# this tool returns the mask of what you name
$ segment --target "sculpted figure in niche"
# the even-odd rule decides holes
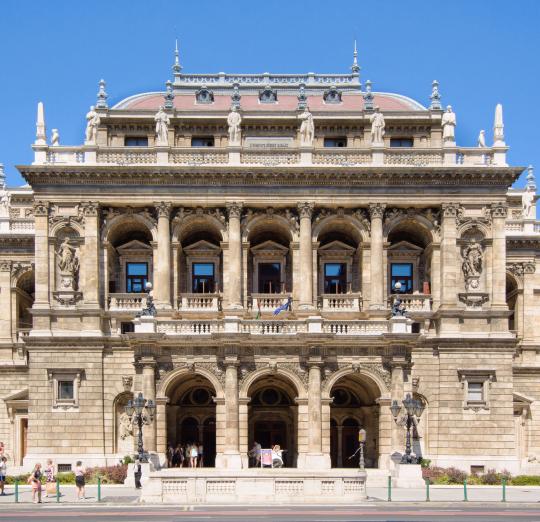
[[[123,412],[119,418],[119,436],[121,440],[124,440],[132,435],[133,431],[133,428],[131,420],[127,413]]]
[[[308,146],[312,146],[314,138],[314,124],[312,115],[306,106],[303,113],[298,116],[301,121],[300,134],[301,145]]]
[[[481,245],[473,238],[470,243],[464,248],[462,256],[463,257],[462,266],[462,270],[464,275],[467,288],[471,287],[474,288],[478,288],[479,283],[479,279],[478,279],[482,272],[483,262],[483,251]]]
[[[374,113],[370,116],[371,128],[371,138],[372,144],[377,145],[383,145],[383,138],[385,134],[385,123],[383,114],[380,111],[379,107],[374,107]]]
[[[525,219],[534,217],[532,215],[533,205],[535,196],[535,192],[532,188],[528,187],[522,195],[522,217]]]
[[[79,261],[77,255],[77,249],[69,244],[69,239],[65,238],[61,245],[57,253],[60,259],[58,263],[61,272],[70,274],[74,277],[79,267]]]
[[[170,123],[170,119],[168,115],[164,111],[164,107],[160,106],[158,111],[154,118],[156,125],[155,131],[156,133],[156,144],[168,146],[168,128]]]
[[[99,115],[95,111],[95,107],[91,106],[89,111],[86,116],[87,123],[86,132],[86,142],[91,144],[96,142],[97,134],[97,130],[100,124],[100,119]]]
[[[443,141],[447,141],[454,142],[455,138],[456,114],[452,111],[452,107],[448,104],[446,111],[442,117],[441,123],[443,130]]]
[[[241,127],[240,129],[242,119],[240,115],[237,110],[237,107],[233,105],[227,119],[228,127],[229,141],[229,145],[235,146],[239,146],[241,141]]]

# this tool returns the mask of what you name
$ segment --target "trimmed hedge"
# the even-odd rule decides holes
[[[434,467],[422,467],[422,473],[424,480],[428,480],[430,484],[437,485],[462,485],[465,479],[469,485],[502,485],[503,478],[507,480],[507,485],[522,486],[540,486],[540,476],[522,475],[513,477],[508,471],[497,472],[493,469],[488,469],[484,474],[469,474],[459,469],[452,467],[448,468]]]
[[[101,477],[101,484],[123,484],[127,474],[127,464],[122,464],[120,465],[103,467],[87,468],[85,475],[85,480],[86,484],[97,484],[98,477]],[[75,476],[74,472],[61,472],[56,474],[56,478],[59,480],[60,484],[75,484]],[[17,479],[20,485],[25,485],[31,473],[27,473],[16,476],[10,476],[6,477],[6,484],[14,485]],[[42,483],[45,483],[45,477],[42,475]]]

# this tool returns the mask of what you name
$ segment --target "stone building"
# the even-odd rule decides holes
[[[17,167],[29,185],[2,189],[0,212],[0,433],[12,466],[26,467],[51,456],[64,470],[82,457],[87,465],[112,463],[134,450],[134,430],[123,407],[139,391],[157,404],[154,422],[144,428],[145,448],[163,463],[168,443],[203,442],[207,467],[246,468],[248,451],[255,439],[265,447],[278,443],[286,449],[286,466],[307,469],[357,467],[359,458],[347,458],[356,450],[358,428],[367,429],[366,467],[390,470],[393,454],[405,451],[405,429],[389,406],[410,394],[425,406],[413,435],[413,451],[436,465],[532,472],[540,466],[540,335],[536,330],[540,308],[540,223],[535,220],[534,175],[530,169],[526,190],[511,189],[524,168],[507,165],[501,107],[496,108],[493,146],[460,147],[454,143],[455,113],[442,107],[436,81],[427,107],[403,95],[374,92],[370,82],[361,83],[356,56],[350,74],[318,75],[185,74],[177,58],[165,92],[139,93],[109,107],[104,81],[100,83],[97,104],[89,111],[83,145],[48,144],[43,106],[39,106],[34,163]],[[147,302],[146,282],[152,282],[156,316],[137,319]],[[392,306],[399,297],[407,313],[392,318]]]

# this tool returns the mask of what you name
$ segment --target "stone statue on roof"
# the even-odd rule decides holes
[[[164,112],[164,107],[160,105],[159,109],[154,118],[156,125],[155,131],[156,133],[156,145],[161,146],[168,146],[168,128],[170,124],[170,119],[168,115]]]
[[[371,128],[371,139],[372,145],[383,146],[384,142],[383,138],[385,134],[385,123],[383,114],[380,111],[379,107],[374,107],[374,113],[370,116]]]
[[[314,126],[313,117],[309,110],[307,106],[304,110],[298,117],[301,121],[300,130],[300,141],[302,146],[312,146],[314,138]]]
[[[86,116],[87,123],[86,132],[86,144],[95,144],[97,137],[97,131],[100,124],[100,117],[96,112],[94,106],[91,106],[89,111]]]
[[[452,107],[448,104],[446,111],[442,117],[441,123],[443,130],[443,142],[455,142],[455,136],[456,116],[452,109]]]
[[[482,147],[482,148],[486,147],[485,135],[485,131],[481,129],[478,138],[478,147]]]
[[[58,129],[52,129],[51,140],[51,145],[54,146],[59,146],[59,134]]]
[[[240,114],[237,109],[236,105],[233,105],[227,119],[229,139],[229,146],[240,146],[241,142],[241,123],[242,119]]]
[[[526,219],[533,218],[533,207],[535,196],[535,190],[531,187],[528,186],[522,195],[522,218]]]

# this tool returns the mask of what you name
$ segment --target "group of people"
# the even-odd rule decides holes
[[[167,452],[167,462],[169,468],[176,467],[189,467],[193,468],[200,467],[204,467],[204,449],[202,443],[192,442],[184,445],[179,444],[175,447],[171,444],[169,444]]]
[[[52,460],[48,459],[45,467],[42,471],[42,464],[37,462],[28,478],[28,483],[32,488],[32,499],[34,503],[42,503],[42,492],[43,486],[42,479],[45,478],[45,497],[56,496],[56,483],[55,468]],[[77,461],[74,472],[75,476],[75,482],[78,500],[85,500],[85,474],[86,470],[83,466],[81,461]]]
[[[248,453],[250,467],[260,467],[265,464],[261,462],[262,452],[262,448],[261,444],[256,441],[254,441],[252,448]],[[285,450],[281,449],[280,444],[275,444],[271,446],[272,467],[284,467],[283,454]]]

